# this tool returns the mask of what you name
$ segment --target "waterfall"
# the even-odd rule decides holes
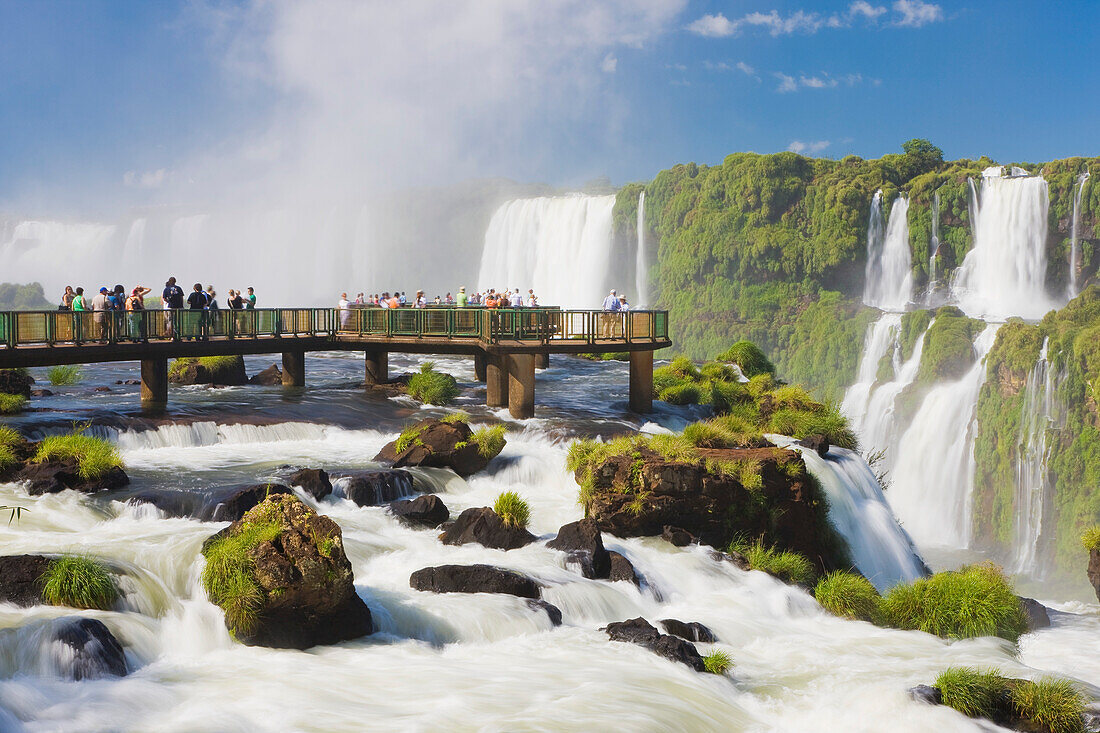
[[[903,525],[920,546],[935,546],[965,548],[969,545],[971,524],[970,505],[974,472],[974,424],[978,394],[986,376],[985,357],[992,347],[999,325],[991,324],[986,327],[975,341],[975,363],[966,375],[954,382],[938,384],[925,397],[916,415],[900,440],[888,499]]]
[[[867,249],[868,257],[865,273],[864,303],[886,310],[903,310],[910,299],[912,286],[911,263],[907,217],[910,200],[903,194],[899,194],[892,206],[886,227],[882,226],[881,200],[883,195],[880,189],[873,198],[868,233]]]
[[[1090,177],[1087,170],[1078,176],[1076,190],[1074,195],[1071,226],[1071,245],[1069,257],[1067,295],[1068,299],[1073,299],[1078,294],[1077,273],[1078,247],[1079,249],[1078,235],[1079,213],[1081,200],[1085,185]]]
[[[576,195],[519,199],[506,202],[494,214],[488,226],[478,279],[478,289],[533,288],[542,303],[573,307],[597,307],[606,294],[611,256],[612,213],[616,196]]]
[[[1060,408],[1056,395],[1057,386],[1048,361],[1048,338],[1044,340],[1038,359],[1029,372],[1023,398],[1017,452],[1014,508],[1015,512],[1014,555],[1012,569],[1014,573],[1027,573],[1039,579],[1046,572],[1041,562],[1041,545],[1049,528],[1048,512],[1052,499],[1047,465],[1050,449],[1047,438],[1048,432],[1055,424],[1059,416]]]
[[[846,392],[842,402],[841,409],[854,426],[859,425],[865,418],[872,389],[876,383],[879,364],[890,348],[896,348],[901,326],[901,314],[893,313],[884,313],[880,318],[869,326],[865,339],[856,381]]]
[[[980,198],[972,205],[976,209],[973,230],[973,246],[956,273],[953,295],[962,309],[972,316],[1002,320],[1011,316],[1038,319],[1056,304],[1046,294],[1046,239],[1049,200],[1047,182],[1040,176],[1003,177],[988,169],[983,175]]]
[[[934,192],[931,216],[931,236],[929,246],[929,261],[928,274],[929,280],[926,293],[925,304],[931,305],[938,283],[936,279],[936,259],[940,243],[939,235],[940,215],[940,199],[938,190]]]
[[[647,285],[648,272],[645,253],[645,193],[643,188],[638,197],[636,231],[637,236],[636,271],[636,306],[650,306]]]
[[[899,583],[913,580],[924,575],[924,565],[911,540],[893,516],[874,473],[865,461],[855,452],[837,447],[831,447],[825,459],[815,451],[799,446],[791,439],[769,434],[772,443],[800,451],[808,469],[824,490],[829,504],[828,519],[847,543],[854,566],[882,592]]]

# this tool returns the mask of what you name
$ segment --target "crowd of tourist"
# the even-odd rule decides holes
[[[538,298],[530,288],[525,295],[518,289],[497,291],[491,288],[485,293],[477,292],[468,294],[464,286],[459,288],[457,294],[448,293],[444,296],[437,295],[429,300],[424,291],[418,290],[410,300],[404,291],[385,292],[368,295],[360,292],[354,300],[348,300],[348,293],[342,293],[337,307],[342,310],[355,306],[364,307],[395,308],[406,307],[423,308],[431,306],[454,306],[458,307],[481,306],[488,308],[510,308],[538,307]]]

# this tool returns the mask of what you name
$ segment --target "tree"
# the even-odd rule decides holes
[[[933,170],[943,163],[943,151],[926,139],[915,138],[909,140],[902,144],[902,148],[905,154],[902,164],[902,173],[907,179]]]

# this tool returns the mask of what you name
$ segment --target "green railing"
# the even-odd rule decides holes
[[[173,310],[82,312],[52,311],[0,312],[0,349],[60,344],[109,344],[130,342],[315,337],[341,338],[356,337],[467,339],[489,343],[575,341],[590,343],[616,341],[629,343],[662,341],[668,339],[668,316],[666,311],[640,311],[610,312],[548,308],[496,309],[444,307],[386,309],[353,307],[348,309],[272,309],[199,311]]]

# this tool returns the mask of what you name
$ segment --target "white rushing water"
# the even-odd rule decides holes
[[[975,364],[959,381],[938,384],[929,391],[912,421],[900,439],[888,499],[901,523],[921,548],[930,547],[965,548],[969,546],[971,526],[971,499],[974,471],[974,423],[978,396],[986,375],[985,358],[992,346],[999,326],[991,323],[975,340]]]
[[[1080,205],[1083,193],[1090,176],[1087,170],[1078,176],[1076,183],[1076,188],[1073,201],[1071,228],[1071,246],[1069,256],[1068,269],[1067,299],[1073,299],[1078,294],[1077,267],[1079,244],[1078,235],[1079,213]]]
[[[1060,418],[1061,408],[1057,395],[1058,381],[1052,372],[1048,357],[1048,339],[1044,339],[1038,359],[1029,372],[1024,392],[1017,447],[1014,506],[1015,512],[1013,572],[1026,574],[1040,580],[1047,572],[1041,545],[1050,529],[1048,513],[1052,508],[1052,484],[1047,465],[1050,449],[1048,434]]]
[[[1040,176],[1023,176],[1003,177],[991,168],[983,174],[981,192],[972,203],[972,229],[973,245],[955,274],[952,293],[962,309],[972,316],[1000,320],[1013,316],[1036,319],[1057,305],[1046,292],[1046,243],[1049,201],[1047,182]]]
[[[582,308],[598,307],[605,295],[611,259],[613,195],[593,196],[575,195],[516,199],[503,204],[494,214],[487,229],[478,280],[478,290],[512,288],[533,289],[543,303]]]
[[[877,191],[873,198],[868,232],[867,259],[863,300],[866,304],[886,310],[903,310],[911,298],[912,283],[911,260],[908,231],[908,220],[909,198],[900,193],[892,205],[886,226],[882,222],[882,191]]]
[[[940,197],[937,189],[933,196],[931,219],[931,233],[929,245],[928,283],[925,299],[925,306],[931,306],[938,285],[936,259],[940,245],[939,231],[940,223]]]
[[[855,383],[848,388],[842,401],[841,410],[855,426],[860,424],[865,418],[871,394],[876,382],[880,362],[891,350],[896,351],[899,341],[902,315],[898,313],[885,313],[869,326],[865,338],[861,358]]]
[[[645,192],[643,189],[639,195],[637,210],[636,232],[637,236],[637,248],[635,266],[636,291],[635,295],[636,301],[635,305],[648,307],[652,306],[648,290],[648,268],[645,247]]]

